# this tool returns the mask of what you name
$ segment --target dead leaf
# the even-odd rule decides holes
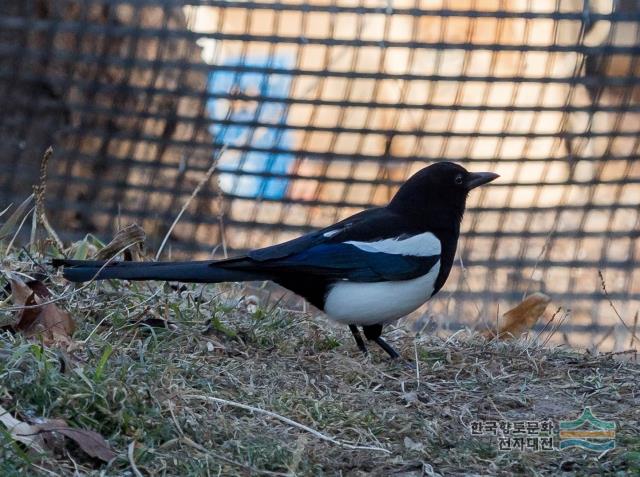
[[[107,462],[116,457],[117,454],[111,449],[108,442],[98,433],[94,431],[86,429],[80,429],[69,427],[64,421],[58,420],[48,420],[43,423],[37,425],[40,431],[46,433],[52,432],[61,434],[72,440],[86,453],[92,457],[95,457]]]
[[[51,344],[56,343],[68,345],[71,344],[71,337],[75,329],[75,323],[68,312],[62,310],[52,303],[48,303],[40,308],[40,312],[31,326],[22,332],[28,337],[42,335],[45,344]]]
[[[44,444],[41,436],[39,436],[37,427],[26,423],[15,418],[6,410],[0,406],[0,421],[6,428],[13,439],[24,444],[28,447],[39,452],[44,452]]]
[[[10,278],[11,289],[12,301],[16,306],[24,306],[30,296],[33,295],[33,290],[25,283],[21,280],[17,278]]]
[[[38,305],[35,299],[35,294],[32,292],[23,305],[25,308],[20,312],[18,321],[14,326],[14,330],[17,331],[25,332],[30,329],[34,324],[41,312],[42,307]]]
[[[50,426],[67,427],[67,423],[61,419],[33,418],[29,423],[35,431],[43,444],[43,446],[46,450],[55,452],[59,454],[63,453],[65,446],[65,437],[61,434],[53,432],[42,432],[43,426]]]
[[[29,280],[26,284],[36,295],[44,299],[48,299],[52,297],[51,293],[45,285],[39,280]]]
[[[146,237],[145,231],[138,225],[134,223],[118,231],[110,243],[96,253],[95,259],[102,260],[112,259],[114,255],[119,253],[126,248],[125,252],[121,252],[125,255],[125,260],[129,261],[141,258],[140,257]],[[137,245],[136,248],[132,246]]]
[[[512,339],[517,338],[533,328],[543,314],[547,306],[551,300],[549,296],[538,292],[529,296],[518,305],[504,314],[498,325],[498,331],[497,335],[499,339]],[[496,337],[496,330],[488,329],[483,332],[484,336],[489,339]]]
[[[24,444],[29,448],[43,453],[47,450],[61,449],[65,442],[57,437],[64,436],[72,440],[86,453],[91,457],[95,457],[107,462],[118,456],[111,448],[109,444],[100,434],[92,430],[72,428],[62,419],[52,419],[38,418],[31,424],[16,419],[10,413],[0,406],[0,421],[7,429],[13,439]]]
[[[47,303],[53,295],[40,280],[32,280],[26,283],[18,279],[11,279],[11,286],[14,305],[26,307],[19,311],[17,320],[13,327],[15,331],[23,333],[27,337],[41,335],[45,344],[49,345],[54,343],[67,345],[71,344],[71,337],[75,329],[75,323],[69,313],[61,309],[54,303]]]

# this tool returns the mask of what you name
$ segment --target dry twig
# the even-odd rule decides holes
[[[390,454],[391,452],[385,448],[372,446],[363,446],[355,445],[339,441],[316,430],[305,425],[292,420],[286,417],[270,411],[240,403],[210,396],[198,395],[184,395],[183,398],[188,399],[194,399],[226,405],[247,410],[253,412],[266,415],[279,420],[289,425],[305,431],[320,439],[337,445],[346,448],[356,450],[370,450]]]

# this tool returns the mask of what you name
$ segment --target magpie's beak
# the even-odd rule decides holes
[[[499,177],[499,175],[494,173],[488,172],[480,172],[476,173],[471,173],[468,175],[466,184],[468,190],[470,190],[487,183],[492,181]]]

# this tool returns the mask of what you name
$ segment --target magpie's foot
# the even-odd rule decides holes
[[[352,333],[358,347],[365,356],[368,356],[368,351],[360,333],[356,325],[349,325],[349,328]]]
[[[399,353],[381,337],[377,337],[372,340],[381,347],[392,359],[396,359],[400,357]]]
[[[383,328],[382,324],[376,324],[374,325],[366,325],[362,327],[365,336],[368,340],[373,341],[385,351],[392,359],[396,359],[400,357],[399,353],[381,337],[382,330]]]
[[[406,370],[410,372],[415,373],[417,368],[417,363],[408,360],[402,359],[400,361],[402,365]]]

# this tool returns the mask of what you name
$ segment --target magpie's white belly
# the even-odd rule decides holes
[[[438,261],[427,274],[414,279],[392,282],[365,283],[353,282],[339,282],[331,288],[326,297],[324,311],[330,318],[341,323],[361,325],[368,325],[393,321],[414,311],[428,300],[432,295],[440,267],[440,261]]]

